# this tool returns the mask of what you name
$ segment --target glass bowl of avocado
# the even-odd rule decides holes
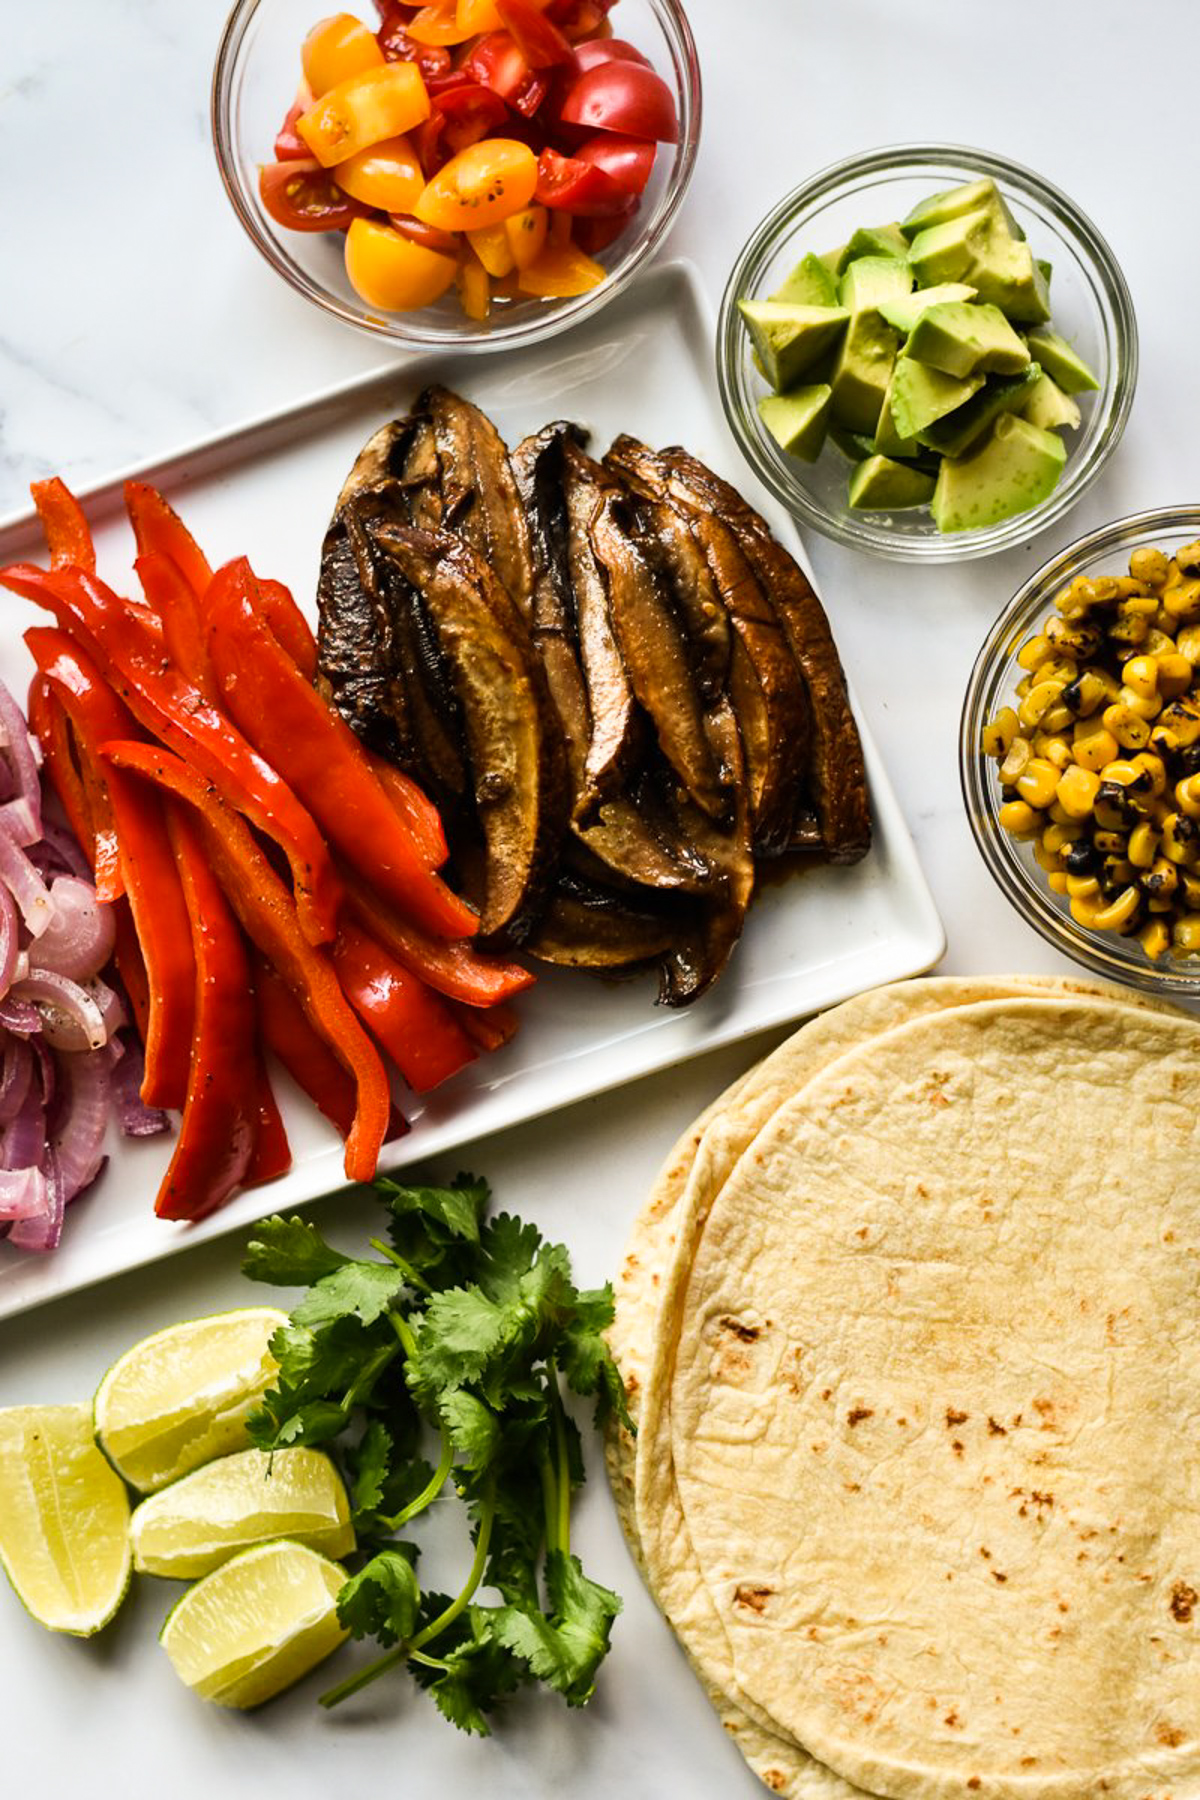
[[[717,335],[718,374],[725,414],[757,474],[800,521],[851,547],[902,560],[957,560],[1005,550],[1061,518],[1088,487],[1119,442],[1133,398],[1138,358],[1136,322],[1128,289],[1108,243],[1068,197],[1034,172],[994,155],[951,145],[884,147],[829,167],[787,195],[759,225],[737,258],[724,295]]]

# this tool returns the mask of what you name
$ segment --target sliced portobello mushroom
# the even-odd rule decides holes
[[[399,709],[393,691],[395,652],[389,612],[375,588],[363,585],[353,542],[343,516],[333,520],[323,540],[318,581],[318,680],[323,692],[360,739],[386,756],[403,761],[410,738],[401,692]]]
[[[419,595],[462,711],[475,808],[485,846],[479,935],[516,943],[532,925],[552,876],[567,817],[567,792],[562,735],[530,635],[506,590],[483,559],[458,537],[392,524],[377,527],[374,543],[394,561],[402,577]]]
[[[398,484],[408,522],[425,529],[436,529],[441,522],[442,502],[440,490],[441,470],[431,418],[418,407],[413,413],[389,423],[376,432],[360,452],[342,488],[335,507],[335,519],[350,500],[383,484]]]
[[[733,829],[724,832],[680,795],[674,803],[680,814],[679,828],[713,869],[720,882],[689,930],[681,931],[660,963],[659,1003],[677,1007],[692,1003],[710,988],[722,972],[740,936],[754,889],[753,827],[746,783],[739,780],[735,787],[738,803]],[[725,750],[740,775],[740,741],[735,719],[729,713],[726,724],[729,740]]]
[[[637,973],[665,953],[676,938],[693,924],[694,908],[665,905],[656,895],[631,896],[588,880],[570,870],[560,870],[556,885],[541,919],[522,947],[527,954],[546,963],[612,976]]]
[[[419,397],[416,411],[428,415],[440,464],[441,527],[460,534],[490,566],[527,623],[531,619],[533,575],[528,525],[505,444],[493,424],[479,409],[448,389],[433,385]]]

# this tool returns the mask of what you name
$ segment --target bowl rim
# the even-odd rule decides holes
[[[1066,580],[1094,560],[1170,534],[1200,533],[1200,502],[1182,502],[1129,514],[1084,534],[1046,560],[1026,579],[991,626],[973,664],[964,697],[959,728],[959,778],[964,807],[976,847],[1005,899],[1048,944],[1099,975],[1152,992],[1200,997],[1200,960],[1188,970],[1175,963],[1153,964],[1117,933],[1098,933],[1078,924],[1057,905],[1045,880],[1038,880],[1013,839],[998,826],[997,784],[989,778],[990,760],[981,749],[980,732],[1017,647]]]
[[[1024,164],[992,152],[960,144],[922,141],[887,145],[853,154],[820,170],[784,195],[749,234],[733,265],[722,296],[716,336],[717,379],[726,418],[740,448],[761,480],[797,519],[844,546],[897,561],[957,562],[997,553],[1042,532],[1060,519],[1090,486],[1119,443],[1133,403],[1139,364],[1137,323],[1129,288],[1111,247],[1087,214],[1061,189]],[[1066,230],[1111,307],[1113,323],[1109,378],[1097,398],[1108,401],[1108,411],[1086,457],[1069,457],[1065,477],[1041,505],[981,530],[904,539],[864,520],[850,522],[827,511],[798,480],[788,481],[752,426],[740,392],[743,343],[737,304],[752,272],[759,275],[780,231],[805,211],[849,183],[863,184],[874,175],[916,175],[925,168],[949,167],[992,177],[998,184],[1028,194],[1050,212]]]
[[[421,325],[422,310],[392,315],[359,312],[320,285],[286,255],[274,237],[264,231],[250,205],[238,172],[238,158],[231,106],[233,75],[251,22],[265,0],[235,0],[222,31],[211,78],[209,112],[211,140],[222,184],[242,227],[262,257],[293,290],[325,312],[378,340],[412,349],[481,353],[526,345],[556,335],[593,314],[622,292],[663,244],[686,197],[696,166],[703,112],[702,76],[695,40],[681,0],[642,0],[667,39],[679,105],[680,138],[671,148],[676,154],[656,217],[603,283],[585,293],[513,318],[513,323],[474,327],[463,315],[463,330]]]

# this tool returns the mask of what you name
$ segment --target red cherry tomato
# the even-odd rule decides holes
[[[492,32],[481,37],[471,50],[462,67],[477,81],[497,94],[509,105],[525,117],[532,117],[550,89],[548,76],[531,68],[512,36],[506,32]]]
[[[649,67],[649,60],[629,42],[616,38],[604,39],[590,39],[573,46],[577,71],[582,73],[602,63],[612,61],[626,61]]]
[[[496,0],[496,9],[528,65],[534,69],[573,64],[574,53],[571,45],[561,31],[529,0]]]
[[[551,0],[546,14],[573,43],[590,38],[599,31],[612,29],[607,24],[607,15],[615,0]]]
[[[673,97],[665,82],[651,69],[630,61],[606,61],[584,72],[571,87],[560,113],[564,123],[672,143],[678,141],[679,132]]]
[[[477,142],[504,122],[507,117],[507,108],[498,94],[476,82],[465,79],[456,85],[439,91],[432,96],[434,109],[444,116],[445,124],[442,142],[450,155]]]
[[[459,240],[455,234],[427,224],[410,215],[390,214],[387,220],[393,229],[411,241],[435,253],[453,257],[458,254]]]
[[[618,184],[627,197],[639,197],[644,191],[651,173],[657,150],[655,142],[620,135],[614,132],[604,132],[587,139],[573,154],[576,158],[601,170]]]
[[[451,68],[452,58],[449,50],[440,46],[419,44],[408,35],[407,26],[412,15],[409,9],[396,6],[388,6],[383,9],[382,21],[376,37],[385,59],[389,61],[412,61],[416,62],[427,85],[433,79],[443,74]]]
[[[580,217],[575,222],[573,236],[578,248],[590,257],[596,257],[609,247],[622,232],[637,207],[636,199],[629,198],[622,213],[604,217]]]
[[[341,191],[330,175],[314,158],[282,160],[262,167],[259,176],[259,192],[264,208],[275,221],[285,228],[302,231],[325,231],[346,229],[354,218],[365,215],[368,211]]]
[[[295,128],[297,119],[312,106],[313,98],[307,84],[302,83],[275,139],[274,151],[277,161],[309,159],[310,153],[307,146],[299,136]]]
[[[629,197],[628,192],[601,168],[574,157],[566,157],[547,147],[538,159],[538,179],[534,197],[538,203],[552,209],[581,216],[605,216],[624,211]]]

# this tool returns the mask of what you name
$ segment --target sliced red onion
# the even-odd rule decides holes
[[[60,874],[71,874],[90,882],[92,873],[87,858],[70,832],[52,820],[43,818],[41,841],[29,848],[29,858],[44,877]]]
[[[26,926],[34,938],[39,937],[49,925],[53,910],[49,893],[35,867],[19,846],[3,816],[5,809],[0,807],[0,883],[10,890],[20,910]]]
[[[14,983],[11,999],[34,1002],[40,1014],[44,1037],[55,1049],[69,1051],[95,1050],[102,1047],[123,1017],[119,997],[102,982],[96,981],[85,987],[51,970],[33,969],[24,979]]]
[[[35,748],[24,717],[8,689],[0,682],[0,738],[11,766],[15,787],[15,797],[0,806],[0,824],[16,844],[29,845],[37,842],[42,836],[40,783]]]
[[[2,1068],[0,1072],[0,1124],[6,1123],[16,1116],[26,1098],[34,1075],[35,1059],[29,1044],[20,1038],[10,1037],[5,1045]]]
[[[132,1032],[127,1032],[110,1041],[110,1050],[119,1053],[113,1069],[111,1086],[122,1131],[127,1136],[147,1136],[159,1134],[169,1129],[167,1113],[157,1108],[149,1107],[141,1100],[140,1090],[144,1076],[144,1058],[141,1044]]]
[[[0,1220],[12,1221],[32,1219],[48,1213],[50,1207],[50,1199],[45,1176],[40,1168],[28,1167],[16,1170],[0,1170]]]
[[[9,1241],[16,1246],[29,1251],[48,1252],[56,1248],[61,1238],[66,1202],[66,1194],[58,1157],[53,1150],[47,1150],[43,1172],[48,1202],[46,1211],[34,1218],[16,1221],[12,1226]]]
[[[103,1159],[103,1144],[111,1100],[110,1072],[104,1057],[85,1052],[62,1055],[58,1060],[61,1090],[49,1148],[57,1158],[64,1189],[64,1203],[68,1203],[95,1179]]]
[[[42,1014],[30,1001],[14,998],[11,992],[0,999],[0,1027],[27,1039],[41,1033],[43,1024]]]
[[[0,884],[0,996],[7,993],[16,975],[19,955],[19,930],[16,906],[9,890]]]
[[[25,1100],[5,1129],[0,1147],[0,1166],[8,1170],[19,1170],[24,1168],[41,1166],[46,1148],[46,1128],[45,1103],[36,1085],[32,1083]]]
[[[115,940],[115,923],[111,907],[97,901],[95,891],[91,883],[75,876],[59,875],[52,882],[49,890],[52,907],[52,918],[32,949],[32,961],[38,970],[50,970],[77,982],[93,978],[110,958]],[[0,954],[3,948],[3,923],[0,919]],[[0,977],[3,973],[3,963],[0,959]]]

